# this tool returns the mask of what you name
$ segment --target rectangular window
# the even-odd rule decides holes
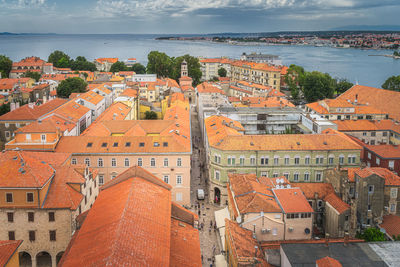
[[[49,222],[54,222],[55,220],[55,213],[53,212],[49,212],[48,214]]]
[[[41,140],[42,142],[46,142],[46,135],[45,134],[41,134]]]
[[[283,176],[287,179],[289,179],[289,173],[284,173]]]
[[[396,211],[396,204],[391,204],[390,207],[390,211],[391,213],[395,213]]]
[[[90,166],[90,159],[89,158],[85,158],[85,164],[86,166]]]
[[[29,231],[29,240],[31,241],[35,241],[35,231]]]
[[[169,164],[168,159],[169,158],[164,158],[163,165],[164,163],[164,167],[168,167]]]
[[[274,165],[279,165],[279,157],[274,157]]]
[[[9,231],[8,234],[8,239],[11,240],[15,240],[15,232],[13,231]]]
[[[103,160],[104,159],[100,158],[98,160],[98,167],[103,167]]]
[[[177,185],[181,185],[182,183],[182,176],[181,175],[177,175],[176,178],[176,183]]]
[[[328,160],[328,162],[331,166],[334,162],[334,158],[333,157],[329,157]]]
[[[387,132],[384,132],[383,131],[382,136],[387,136]]]
[[[34,202],[34,197],[33,193],[30,192],[26,194],[28,204],[29,203]]]
[[[299,179],[299,174],[298,173],[294,173],[294,177],[293,175],[294,181],[298,181]]]
[[[130,166],[130,162],[129,158],[125,158],[124,161],[124,165],[125,167],[129,167]]]
[[[274,173],[273,176],[273,178],[277,178],[279,175],[279,173]]]
[[[321,172],[317,172],[316,175],[316,180],[317,182],[321,182],[322,180],[322,173]]]
[[[262,171],[261,174],[262,177],[268,177],[268,172]]]
[[[255,165],[255,161],[256,161],[255,157],[251,157],[250,159],[250,163],[251,165]]]
[[[244,157],[240,157],[240,165],[243,166],[245,162],[245,158]]]
[[[176,193],[176,201],[182,201],[182,193]]]
[[[309,165],[310,163],[310,157],[306,157],[305,160],[305,165]]]
[[[309,181],[310,177],[310,174],[308,173],[304,173],[304,181]]]
[[[104,184],[104,174],[99,174],[99,184],[100,186]]]
[[[393,169],[394,167],[394,160],[390,160],[388,163],[388,167]]]
[[[295,157],[294,159],[294,163],[295,165],[299,165],[300,159],[299,157]]]
[[[339,162],[340,164],[344,164],[344,156],[339,156]]]
[[[7,212],[8,223],[9,222],[14,222],[14,213],[12,212]]]
[[[143,164],[142,158],[138,158],[137,164],[138,166],[142,166]]]
[[[397,198],[398,190],[398,188],[391,188],[390,193],[391,198]]]
[[[71,160],[71,164],[74,165],[78,164],[77,163],[77,159],[76,158],[72,158]]]
[[[150,163],[151,167],[155,167],[156,163],[155,158],[151,158]]]
[[[11,193],[6,193],[6,202],[8,203],[12,203],[13,201],[13,194]]]
[[[116,158],[112,158],[111,161],[111,165],[112,167],[116,167],[117,165],[117,163]]]
[[[370,158],[371,160],[371,153],[369,151],[367,155],[369,160]]]
[[[216,170],[214,176],[214,177],[216,180],[220,180],[220,172]]]
[[[169,182],[169,175],[164,175],[163,178],[164,182],[168,184]]]
[[[289,157],[285,157],[284,159],[284,163],[285,165],[289,165]]]
[[[28,222],[34,222],[34,212],[28,212]]]
[[[368,188],[368,193],[373,193],[374,191],[374,185],[369,185]]]
[[[54,230],[50,230],[49,233],[49,237],[50,241],[56,241],[56,231]]]
[[[377,157],[376,160],[376,164],[379,165],[380,165],[380,158]]]
[[[376,132],[371,132],[371,137],[375,137],[376,136]]]
[[[183,159],[179,158],[177,160],[177,166],[180,167],[182,166],[182,160]]]

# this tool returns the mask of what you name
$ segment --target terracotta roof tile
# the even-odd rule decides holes
[[[223,90],[212,84],[207,82],[202,82],[204,83],[199,84],[196,88],[199,94],[200,93],[217,93],[225,95],[225,92]]]
[[[285,213],[292,213],[309,212],[313,212],[313,210],[300,188],[288,188],[280,189],[274,188],[276,189],[272,189],[272,190],[280,204]]]
[[[19,108],[9,112],[1,116],[0,117],[0,121],[27,120],[25,121],[33,120],[31,121],[36,120],[45,115],[53,111],[59,107],[67,102],[69,100],[56,98],[56,99],[46,102],[46,103],[39,106],[34,105],[31,109],[28,104],[24,105]]]
[[[388,186],[400,186],[400,177],[389,170],[385,168],[375,167],[368,167],[366,168],[360,169],[355,171],[355,172],[359,177],[364,178],[368,177],[374,174],[375,174],[385,179],[385,185]]]
[[[379,226],[384,229],[385,229],[387,234],[391,237],[396,236],[397,238],[400,234],[400,217],[396,215],[390,214],[391,215],[387,215],[383,216],[383,221]]]
[[[338,97],[338,99],[349,100],[354,101],[356,97],[359,103],[365,104],[367,103],[371,106],[381,110],[390,115],[388,116],[400,122],[400,111],[398,103],[400,103],[400,92],[399,92],[371,87],[359,85],[354,85],[354,86]]]
[[[0,266],[5,266],[3,267],[10,266],[8,264],[13,255],[17,252],[19,247],[22,243],[24,241],[20,240],[0,240]]]
[[[55,133],[57,132],[57,128],[53,121],[49,120],[45,120],[43,121],[36,121],[29,124],[16,130],[15,132],[18,133]]]
[[[63,266],[114,266],[124,265],[170,266],[171,230],[171,198],[170,191],[147,180],[139,177],[131,177],[102,190],[89,213],[67,255],[63,256]]]
[[[118,60],[118,58],[98,58],[94,60],[96,60],[96,61],[102,64],[106,62],[112,63],[116,63]]]
[[[334,189],[331,183],[291,183],[292,187],[299,187],[302,191],[307,199],[315,199],[317,192],[319,200],[320,199],[325,199],[325,197],[332,193],[334,193]]]
[[[324,200],[332,206],[337,211],[341,214],[346,211],[350,209],[350,205],[349,205],[341,200],[335,193],[330,193],[332,194],[327,195]]]
[[[316,267],[342,267],[342,264],[337,260],[327,256],[326,257],[319,259],[316,262]]]
[[[378,155],[382,158],[390,159],[393,158],[400,158],[400,149],[399,145],[392,145],[386,144],[382,144],[380,145],[364,145],[365,148],[370,151]]]

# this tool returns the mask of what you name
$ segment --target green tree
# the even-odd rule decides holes
[[[384,233],[382,233],[379,229],[375,228],[369,228],[365,230],[360,234],[359,233],[357,237],[363,239],[367,242],[386,241]]]
[[[224,68],[220,68],[219,67],[218,72],[219,77],[226,77],[227,75],[227,70]]]
[[[78,56],[75,60],[71,60],[70,66],[72,70],[79,70],[92,71],[92,72],[96,71],[96,67],[94,63],[87,61],[85,57],[81,56]]]
[[[181,73],[181,65],[184,59],[187,63],[188,71],[188,76],[192,78],[193,80],[193,85],[196,86],[200,83],[200,78],[201,80],[202,73],[200,69],[200,63],[198,59],[198,58],[186,54],[186,55],[172,59],[173,61],[173,69],[172,74],[170,77],[176,80],[177,82],[180,77]]]
[[[131,68],[131,70],[135,72],[137,74],[145,74],[146,72],[146,67],[139,63],[135,63]]]
[[[70,57],[62,51],[56,50],[50,54],[48,58],[48,62],[53,63],[53,66],[62,68],[71,67],[69,66],[70,62]]]
[[[400,52],[396,51],[394,51],[393,54],[395,56],[400,56]]]
[[[0,55],[0,68],[1,78],[8,78],[9,76],[9,74],[12,68],[12,63],[13,63],[9,58],[4,55]]]
[[[292,97],[296,100],[299,98],[301,89],[304,84],[305,74],[304,68],[293,64],[288,68],[287,73],[284,77],[284,80],[288,87],[291,92]]]
[[[155,74],[159,77],[169,77],[172,73],[173,65],[173,61],[169,56],[164,53],[156,51],[151,51],[148,55],[147,73]]]
[[[112,65],[110,69],[110,72],[114,72],[112,73],[123,71],[129,70],[128,69],[124,62],[117,61],[117,62]]]
[[[336,92],[339,94],[343,93],[352,87],[354,84],[345,79],[340,79],[342,80],[337,81],[336,86]]]
[[[0,115],[2,115],[8,113],[10,110],[10,103],[4,103],[4,104],[0,106]]]
[[[28,77],[34,79],[37,83],[40,80],[41,76],[41,74],[37,72],[31,72],[29,71],[25,73],[24,77]]]
[[[145,114],[145,119],[148,120],[157,120],[157,116],[156,112],[152,111],[146,111]]]
[[[384,89],[396,91],[400,91],[400,75],[396,76],[392,76],[387,79],[382,85],[383,90]]]
[[[82,80],[83,79],[76,77],[72,77],[74,78],[68,78],[62,81],[57,88],[57,95],[60,97],[64,98],[68,98],[69,97],[71,93],[81,93],[86,91],[86,89],[87,83]]]
[[[314,72],[306,73],[304,80],[303,88],[304,96],[308,102],[314,102],[314,101],[326,98],[332,98],[333,96],[336,84],[335,79],[331,78],[329,74],[316,71],[312,71]]]

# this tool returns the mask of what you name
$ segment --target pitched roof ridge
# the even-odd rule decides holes
[[[26,162],[23,157],[20,151],[17,152],[19,156],[24,163],[25,170],[26,169],[32,170],[32,168],[27,164],[26,163]],[[37,179],[36,175],[35,175],[31,172],[29,172],[31,176],[32,176],[35,181],[37,186],[41,185],[40,184],[39,180]],[[37,159],[32,159],[35,160]],[[54,175],[54,172],[53,173]]]

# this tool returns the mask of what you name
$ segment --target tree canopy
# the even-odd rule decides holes
[[[12,63],[13,63],[9,58],[4,55],[0,55],[0,66],[1,78],[8,78],[9,76],[9,74],[12,68]]]
[[[37,83],[40,80],[41,76],[42,75],[38,72],[31,72],[29,71],[25,73],[24,77],[28,77],[34,79]]]
[[[313,102],[321,99],[328,98],[332,98],[335,90],[336,82],[329,74],[316,71],[306,73],[304,80],[303,92],[305,97],[308,102]]]
[[[114,72],[112,73],[123,71],[127,71],[128,69],[128,67],[126,66],[124,62],[118,61],[113,64],[112,65],[110,69],[110,72]]]
[[[201,79],[202,73],[200,69],[200,63],[198,59],[198,58],[186,54],[186,55],[180,57],[174,58],[172,58],[173,63],[173,67],[172,74],[170,77],[178,81],[181,76],[181,65],[184,60],[187,62],[188,72],[188,76],[192,78],[193,80],[193,85],[195,86],[199,84]]]
[[[387,79],[382,85],[383,90],[384,89],[396,91],[400,91],[400,75],[396,76],[392,76]]]
[[[173,60],[166,54],[161,52],[155,51],[151,51],[148,55],[147,73],[156,74],[160,77],[168,77],[172,74],[173,64]]]
[[[145,74],[146,72],[146,67],[139,63],[135,63],[131,68],[131,70],[135,72],[137,74]]]
[[[224,68],[220,68],[219,67],[218,72],[219,77],[226,77],[227,75],[227,70]]]
[[[50,54],[48,58],[48,62],[53,63],[53,66],[60,68],[66,68],[70,67],[70,57],[65,53],[61,51],[57,50]]]
[[[86,91],[86,89],[87,83],[83,80],[82,79],[77,77],[72,77],[74,78],[68,78],[62,81],[57,88],[57,95],[60,97],[64,98],[68,98],[69,97],[71,93],[81,93]]]
[[[336,92],[339,94],[343,93],[352,87],[354,84],[345,79],[340,79],[342,80],[337,81],[336,86]]]
[[[291,92],[292,97],[296,100],[299,98],[300,94],[301,86],[303,85],[305,76],[305,72],[303,67],[292,64],[289,68],[288,67],[287,73],[283,78],[285,82],[288,86]]]
[[[70,68],[73,70],[92,71],[92,72],[96,71],[96,65],[92,62],[87,61],[85,57],[81,56],[78,56],[75,60],[71,60],[70,64]]]
[[[367,242],[386,241],[384,233],[382,233],[379,229],[371,227],[365,230],[360,234],[356,237],[363,239]]]
[[[145,114],[145,119],[148,120],[155,120],[157,119],[157,115],[156,112],[152,111],[146,111]]]

